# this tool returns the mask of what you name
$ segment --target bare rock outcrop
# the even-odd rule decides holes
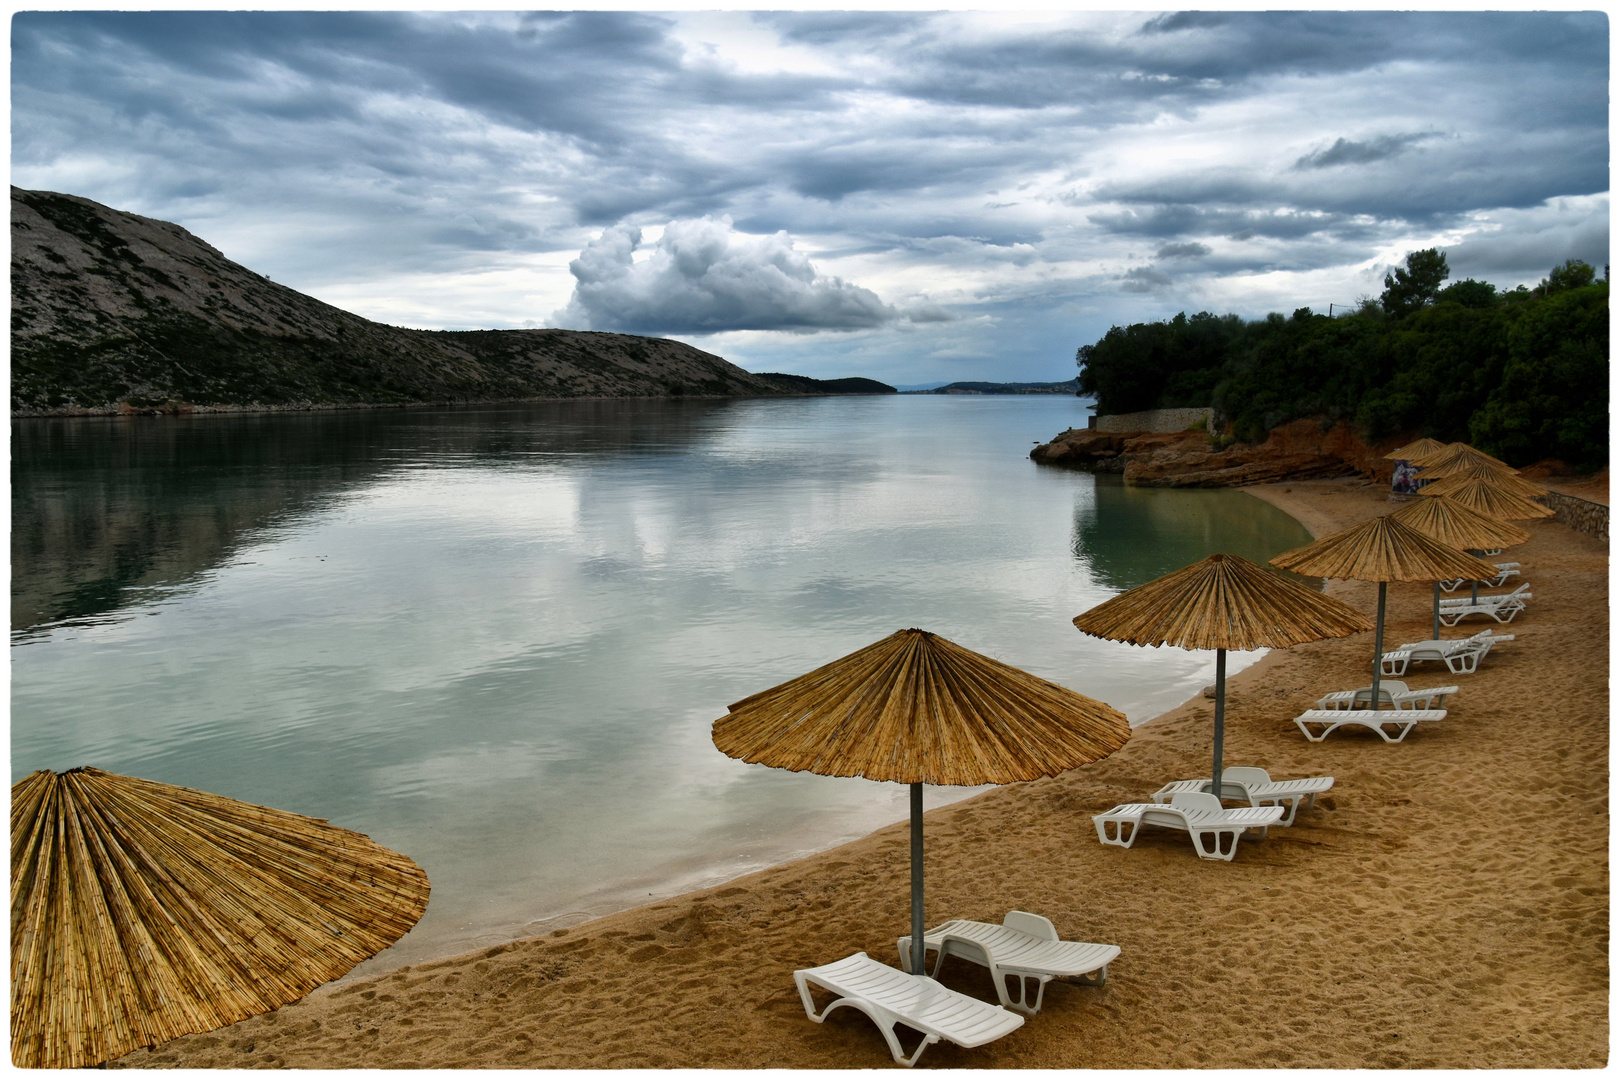
[[[1171,487],[1227,487],[1283,480],[1357,475],[1388,480],[1390,464],[1342,422],[1326,429],[1316,420],[1299,420],[1272,430],[1265,442],[1255,445],[1234,442],[1223,447],[1203,433],[1144,434],[1102,433],[1093,430],[1069,429],[1048,443],[1034,448],[1029,456],[1039,462],[1122,474],[1126,483],[1142,486]]]
[[[682,342],[618,334],[547,329],[435,332],[389,326],[368,320],[271,281],[236,263],[179,225],[119,211],[80,197],[12,188],[12,261],[11,391],[13,415],[288,408],[374,404],[423,404],[563,397],[789,395],[815,391],[768,380]]]

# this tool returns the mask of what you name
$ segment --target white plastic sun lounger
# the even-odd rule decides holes
[[[1528,583],[1524,583],[1509,593],[1485,594],[1474,597],[1464,597],[1442,598],[1439,602],[1439,609],[1443,612],[1450,608],[1483,605],[1500,605],[1529,600],[1532,596]]]
[[[1513,634],[1496,634],[1489,630],[1484,630],[1468,638],[1460,639],[1432,640],[1402,644],[1397,651],[1386,652],[1381,659],[1381,675],[1400,676],[1405,674],[1409,663],[1424,661],[1443,661],[1452,674],[1473,673],[1494,644],[1514,640]]]
[[[1332,788],[1334,777],[1313,777],[1273,782],[1266,770],[1256,767],[1225,767],[1222,771],[1222,798],[1245,799],[1252,807],[1271,806],[1285,806],[1285,815],[1277,824],[1291,827],[1302,800],[1307,808],[1314,806],[1317,795]],[[1194,792],[1209,792],[1212,785],[1209,777],[1171,782],[1149,796],[1154,803],[1165,803],[1176,795]]]
[[[1480,584],[1490,587],[1502,587],[1509,579],[1520,575],[1521,566],[1519,562],[1494,563],[1498,573],[1492,578],[1481,580]],[[1451,592],[1468,583],[1468,579],[1452,579],[1438,582],[1442,591]]]
[[[936,950],[938,957],[929,975],[936,978],[947,956],[956,956],[989,968],[1001,1006],[1030,1015],[1039,1014],[1046,984],[1057,977],[1090,986],[1102,986],[1106,983],[1107,965],[1121,953],[1117,945],[1062,941],[1049,919],[1028,912],[1009,911],[1001,925],[967,920],[952,920],[924,933],[925,950]],[[910,935],[897,939],[902,965],[909,965],[911,953]],[[1018,980],[1019,996],[1012,1001],[1005,982],[1010,975]],[[1033,1006],[1028,1003],[1029,981],[1036,981],[1037,993]]]
[[[1351,726],[1361,726],[1373,730],[1388,743],[1401,742],[1419,723],[1441,721],[1447,714],[1444,709],[1356,710],[1308,710],[1293,720],[1308,740],[1321,743],[1336,728]],[[1322,729],[1319,734],[1312,734],[1311,725],[1319,725]],[[1388,728],[1395,728],[1399,733],[1392,737]]]
[[[984,1045],[1013,1031],[1025,1022],[1022,1015],[952,990],[926,976],[908,974],[872,959],[863,951],[831,964],[794,971],[794,979],[808,1018],[821,1024],[833,1010],[847,1005],[866,1014],[880,1029],[896,1062],[912,1067],[928,1046],[942,1039],[968,1048]],[[904,1054],[895,1025],[902,1024],[923,1034],[923,1039],[909,1058]],[[813,984],[838,996],[818,1015],[810,989]]]
[[[1474,615],[1485,615],[1500,623],[1510,623],[1516,615],[1526,609],[1525,602],[1533,597],[1531,593],[1504,596],[1498,603],[1481,596],[1479,603],[1461,603],[1448,607],[1448,601],[1442,601],[1438,613],[1438,621],[1444,626],[1455,626],[1464,618]]]
[[[1259,838],[1264,838],[1270,826],[1278,823],[1285,813],[1280,806],[1251,807],[1226,809],[1214,795],[1204,792],[1187,792],[1172,795],[1169,806],[1153,803],[1123,804],[1093,818],[1100,843],[1130,848],[1142,825],[1157,825],[1189,832],[1200,858],[1231,861],[1235,854],[1238,838],[1248,829],[1259,829]]]
[[[1379,705],[1387,704],[1397,709],[1431,709],[1444,708],[1446,697],[1459,691],[1456,685],[1415,690],[1410,690],[1404,682],[1393,679],[1381,680],[1379,690]],[[1353,690],[1335,692],[1325,695],[1316,702],[1317,709],[1366,708],[1370,702],[1372,691],[1371,685]]]

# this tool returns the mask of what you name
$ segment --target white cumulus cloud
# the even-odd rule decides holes
[[[785,231],[763,236],[737,232],[729,216],[672,221],[654,243],[644,248],[641,228],[622,223],[608,228],[569,264],[576,283],[569,303],[553,317],[559,326],[651,334],[707,334],[739,330],[778,330],[796,332],[869,329],[900,321],[939,321],[950,316],[934,306],[909,313],[885,303],[873,291],[835,277],[821,275]]]

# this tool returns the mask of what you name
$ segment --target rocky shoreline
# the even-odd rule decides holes
[[[1355,476],[1388,482],[1392,465],[1381,456],[1399,442],[1380,448],[1369,445],[1344,422],[1325,427],[1320,421],[1304,419],[1274,428],[1263,443],[1247,444],[1193,430],[1166,434],[1101,432],[1087,429],[1070,429],[1032,450],[1029,457],[1040,463],[1121,475],[1127,484],[1157,487],[1222,487],[1251,485],[1284,480],[1324,479]]]

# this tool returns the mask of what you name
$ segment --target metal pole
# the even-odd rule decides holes
[[[1224,705],[1226,653],[1225,648],[1216,648],[1216,689],[1214,721],[1212,785],[1211,792],[1220,800],[1222,793],[1222,761],[1224,722]]]
[[[1439,618],[1439,605],[1441,597],[1440,583],[1436,580],[1433,584],[1433,611],[1431,635],[1433,639],[1438,640],[1440,627]]]
[[[1379,587],[1375,636],[1374,662],[1372,675],[1371,696],[1369,707],[1375,710],[1379,707],[1379,693],[1381,662],[1386,605],[1387,582],[1379,581]]]
[[[911,783],[910,789],[911,833],[911,973],[922,975],[925,971],[923,871],[923,784]]]

